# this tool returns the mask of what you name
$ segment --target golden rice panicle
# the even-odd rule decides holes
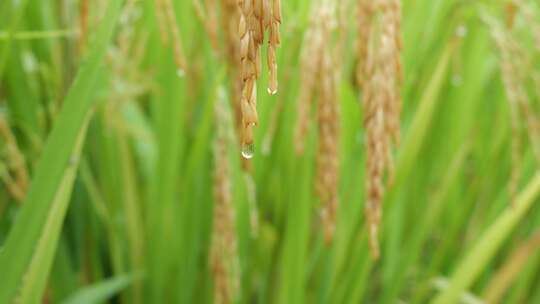
[[[239,25],[241,13],[237,0],[220,0],[221,5],[220,24],[223,31],[223,37],[222,42],[224,46],[220,48],[222,57],[226,61],[231,104],[234,112],[234,122],[235,129],[239,143],[243,146],[244,138],[243,134],[245,130],[242,115],[242,99],[241,99],[244,81],[242,71],[240,51],[240,44]],[[251,169],[251,164],[247,158],[241,157],[242,169],[248,173]],[[242,155],[246,153],[245,151]]]
[[[385,26],[382,35],[382,46],[388,53],[386,59],[390,61],[384,66],[386,76],[388,81],[388,96],[385,105],[385,115],[386,133],[390,136],[389,141],[392,143],[387,145],[387,155],[391,155],[390,148],[391,144],[399,147],[400,141],[400,121],[402,101],[401,96],[401,87],[403,80],[403,72],[401,60],[402,43],[401,30],[401,0],[389,0],[387,4],[383,9],[384,13],[384,20]],[[388,172],[391,180],[393,176],[393,159],[389,156],[388,165]]]
[[[516,9],[517,11],[515,3],[513,1],[509,1],[506,3],[505,10],[505,21],[508,28],[512,28],[514,24],[515,21]]]
[[[177,18],[175,13],[173,4],[172,0],[157,0],[159,1],[163,1],[163,6],[164,8],[167,25],[171,32],[170,33],[172,37],[174,51],[174,55],[175,63],[177,67],[177,72],[179,76],[183,76],[187,68],[185,56],[183,50],[182,42],[179,29],[178,28]]]
[[[339,148],[340,132],[339,123],[340,119],[339,102],[337,90],[337,79],[339,68],[335,63],[333,56],[334,50],[331,40],[331,35],[336,26],[335,17],[335,6],[331,1],[317,1],[313,8],[313,12],[310,26],[305,34],[301,56],[302,84],[299,95],[298,106],[298,115],[295,133],[296,151],[298,155],[303,154],[305,138],[309,128],[309,117],[313,98],[317,101],[318,150],[316,162],[317,166],[315,181],[315,190],[321,202],[321,209],[320,213],[324,232],[325,243],[329,245],[334,237],[338,204]]]
[[[220,22],[224,37],[224,52],[223,54],[228,64],[229,70],[236,70],[240,65],[240,46],[239,25],[241,13],[238,5],[237,0],[220,0],[221,8]]]
[[[368,81],[365,88],[363,97],[364,115],[364,126],[366,130],[367,161],[366,188],[366,201],[365,205],[366,219],[368,226],[371,254],[375,258],[379,257],[378,235],[378,231],[381,219],[381,207],[383,194],[384,190],[383,185],[383,178],[386,158],[385,153],[384,114],[384,108],[383,101],[380,95],[377,95],[377,91],[373,91]],[[381,78],[381,74],[375,74],[371,76]],[[368,69],[373,70],[372,65]]]
[[[340,118],[339,103],[339,99],[337,91],[337,77],[339,68],[334,63],[333,56],[334,52],[329,42],[337,24],[335,19],[336,9],[335,4],[329,1],[324,1],[321,5],[320,19],[321,37],[320,60],[318,66],[318,78],[319,95],[317,108],[318,130],[318,146],[317,161],[316,190],[322,203],[321,218],[324,230],[324,237],[326,245],[330,245],[333,239],[336,227],[336,218],[339,201],[338,194],[339,164],[340,129],[339,124]]]
[[[303,45],[300,57],[301,81],[297,107],[297,113],[298,113],[295,130],[295,149],[298,156],[302,155],[304,151],[305,139],[309,130],[310,116],[310,111],[313,100],[318,94],[317,88],[320,87],[322,62],[325,50],[329,48],[331,44],[330,37],[330,30],[332,22],[331,8],[327,5],[323,5],[323,1],[317,1],[312,10],[310,25],[304,34]]]
[[[315,85],[318,79],[318,72],[321,54],[320,50],[322,49],[325,43],[321,30],[320,23],[320,13],[316,10],[312,15],[309,26],[304,36],[303,45],[300,57],[301,80],[300,90],[297,105],[297,117],[295,129],[295,151],[298,156],[302,155],[304,151],[305,141],[306,136],[309,130],[309,117],[312,100],[314,96]]]
[[[165,5],[164,0],[154,0],[154,5],[156,21],[157,21],[161,44],[165,47],[169,42],[169,34],[167,28],[167,19],[165,16]]]
[[[402,6],[400,0],[391,0],[391,13],[390,19],[392,22],[392,30],[395,41],[394,63],[395,72],[398,80],[396,85],[399,87],[402,85],[404,76],[403,72],[403,68],[401,60],[401,54],[403,47],[403,40],[401,32],[402,14]]]
[[[372,22],[374,14],[374,1],[370,0],[358,0],[357,6],[358,14],[357,21],[358,19],[357,47],[357,55],[356,78],[359,88],[363,88],[366,76],[366,64],[367,54],[370,36],[371,32]]]
[[[88,38],[89,15],[90,7],[90,1],[88,0],[81,0],[79,6],[79,25],[80,29],[79,42],[79,53],[83,54]]]
[[[6,161],[7,167],[5,172],[0,172],[0,177],[4,182],[8,191],[17,202],[22,202],[25,198],[28,187],[29,179],[28,171],[27,171],[25,159],[18,146],[14,135],[4,115],[0,113],[0,141],[3,141],[6,148]],[[13,175],[8,171],[12,171]]]
[[[370,249],[373,257],[377,259],[380,254],[378,238],[382,215],[382,206],[384,191],[384,177],[388,174],[391,181],[393,163],[391,148],[399,143],[401,100],[400,89],[402,81],[402,70],[400,56],[402,45],[400,34],[400,0],[380,0],[371,2],[370,7],[362,0],[360,4],[360,10],[367,9],[360,14],[367,17],[369,21],[369,33],[359,33],[360,39],[368,44],[364,46],[365,51],[359,52],[359,56],[365,56],[365,58],[359,58],[360,66],[360,85],[363,91],[364,125],[366,132],[367,167],[366,184],[366,198],[365,209],[370,241]]]
[[[223,41],[222,54],[227,63],[227,71],[230,83],[230,93],[234,112],[235,124],[238,132],[242,130],[241,118],[242,114],[240,104],[240,99],[242,88],[243,80],[239,70],[240,66],[240,60],[239,25],[240,11],[236,0],[221,0],[221,16],[220,20],[224,38]]]
[[[281,4],[280,0],[265,0],[268,2],[272,1],[272,14],[269,26],[269,41],[267,59],[268,63],[269,75],[268,94],[273,95],[277,93],[278,85],[277,65],[276,56],[276,49],[280,44],[280,39],[281,41],[279,27],[281,23]]]
[[[232,140],[230,134],[232,130],[232,125],[225,101],[225,92],[221,90],[220,95],[216,103],[215,113],[217,134],[214,144],[214,196],[215,200],[213,214],[213,228],[210,255],[210,264],[214,280],[214,303],[219,304],[233,303],[238,294],[239,286],[239,265],[237,253],[237,243],[235,229],[235,212],[232,200],[231,187],[231,175],[227,153],[227,148]]]
[[[261,69],[260,48],[263,43],[265,32],[269,29],[269,45],[267,61],[270,73],[270,82],[268,91],[273,95],[277,90],[277,74],[276,49],[280,42],[279,31],[279,25],[281,22],[281,9],[279,0],[238,0],[238,6],[240,10],[239,23],[238,30],[240,42],[240,66],[242,78],[242,91],[240,99],[242,118],[242,155],[249,160],[253,155],[253,128],[258,125],[258,117],[256,108],[257,98],[257,86],[256,81],[260,77]]]
[[[258,67],[256,62],[259,57],[259,45],[256,41],[255,35],[259,34],[256,27],[257,21],[255,15],[254,4],[252,0],[239,0],[238,3],[240,11],[240,19],[238,27],[240,42],[240,67],[242,78],[242,89],[240,99],[240,105],[242,117],[241,121],[242,127],[241,137],[243,146],[242,148],[244,157],[249,158],[253,155],[243,151],[253,145],[253,127],[258,124],[258,117],[256,109],[256,87],[257,71]]]
[[[205,30],[208,35],[211,45],[214,50],[218,50],[219,45],[218,32],[218,16],[217,5],[216,0],[205,0],[203,4],[200,0],[192,0],[195,12],[197,16],[203,24]]]
[[[320,97],[317,108],[318,116],[318,143],[316,189],[323,205],[321,212],[321,217],[324,229],[325,244],[329,245],[333,238],[335,231],[338,202],[339,155],[338,151],[340,136],[340,130],[339,123],[340,119],[339,106],[339,101],[336,86],[336,79],[334,71],[335,67],[332,63],[331,53],[326,50],[321,63]]]

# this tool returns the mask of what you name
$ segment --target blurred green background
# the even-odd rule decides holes
[[[282,0],[281,46],[278,55],[280,89],[276,97],[266,94],[267,72],[262,73],[257,97],[260,123],[255,132],[255,150],[250,173],[243,171],[239,145],[230,139],[220,161],[228,163],[237,238],[240,282],[234,303],[540,303],[540,208],[537,203],[540,185],[536,123],[540,96],[540,4],[536,1],[403,0],[404,78],[401,146],[396,150],[396,177],[385,193],[380,260],[370,259],[364,219],[365,151],[361,96],[355,82],[356,0],[340,0],[346,45],[343,50],[339,91],[341,122],[339,205],[336,236],[330,246],[325,245],[319,217],[320,203],[313,188],[318,128],[311,126],[303,157],[296,156],[294,138],[302,50],[311,46],[302,36],[311,25],[312,8],[320,1]],[[208,261],[212,237],[215,159],[212,152],[218,127],[213,111],[220,98],[232,102],[227,62],[220,54],[225,47],[225,27],[218,25],[218,45],[212,46],[195,1],[172,1],[188,69],[183,77],[179,77],[172,43],[162,44],[154,0],[89,0],[87,46],[81,47],[81,0],[1,0],[0,7],[0,303],[213,303],[214,279]],[[220,0],[199,3],[211,13],[213,3],[218,20],[222,15]],[[518,87],[527,102],[515,106],[511,87]],[[504,63],[515,65],[505,75]],[[218,126],[234,132],[231,123]]]

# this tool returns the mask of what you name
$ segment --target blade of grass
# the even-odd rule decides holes
[[[313,169],[310,165],[313,159],[315,151],[312,149],[299,161],[290,164],[290,172],[298,172],[298,185],[290,185],[298,191],[291,191],[291,202],[288,210],[281,264],[281,277],[279,298],[277,303],[304,303],[306,282],[307,258],[310,230],[309,232],[312,207],[311,191]],[[310,137],[310,143],[314,143],[313,133]]]
[[[516,199],[516,203],[514,207],[509,206],[487,230],[483,236],[464,258],[453,275],[450,280],[450,286],[437,296],[432,302],[436,304],[455,303],[459,298],[476,279],[496,253],[506,238],[517,224],[531,207],[540,191],[540,173],[537,173]]]
[[[78,159],[80,158],[81,150],[83,144],[88,123],[85,124],[80,133],[70,164],[65,170],[63,178],[48,214],[45,226],[43,227],[42,236],[39,240],[27,272],[24,276],[23,280],[23,284],[16,299],[21,303],[38,303],[45,287],[49,272],[52,264],[64,218],[71,195],[71,192],[78,168]]]
[[[59,115],[55,125],[44,148],[25,202],[0,254],[0,268],[3,274],[0,290],[0,303],[11,303],[24,280],[25,274],[29,272],[32,259],[36,254],[36,244],[44,237],[45,229],[50,212],[55,209],[55,198],[62,184],[66,170],[70,165],[70,160],[74,152],[78,136],[83,128],[85,119],[89,113],[93,102],[90,98],[93,88],[100,70],[100,63],[104,56],[115,25],[118,19],[122,2],[121,0],[112,0],[109,5],[107,12],[97,33],[97,37],[89,56],[83,64],[64,102],[64,107]],[[55,220],[62,222],[63,214]]]
[[[385,201],[396,203],[391,208],[385,207],[391,212],[386,212],[389,221],[386,222],[386,228],[385,237],[387,237],[384,261],[383,274],[383,281],[387,289],[392,289],[394,277],[393,271],[399,263],[401,255],[399,250],[400,236],[402,229],[400,215],[405,206],[403,201],[400,197],[406,187],[402,188],[406,183],[406,180],[414,167],[421,148],[426,140],[429,128],[432,122],[436,108],[441,98],[439,96],[447,74],[451,56],[456,48],[456,42],[449,42],[442,53],[428,85],[423,94],[409,129],[405,138],[404,144],[401,148],[396,169],[395,182],[391,191]],[[390,299],[382,299],[387,302]],[[400,198],[401,202],[396,201]]]
[[[144,264],[144,240],[142,239],[144,235],[142,223],[138,191],[138,185],[136,179],[136,175],[134,171],[133,159],[126,136],[122,133],[119,137],[121,160],[124,198],[123,196],[124,203],[123,206],[125,212],[127,236],[129,243],[129,251],[131,268],[141,271]],[[133,287],[131,303],[141,303],[142,288],[139,283],[135,283]]]
[[[418,261],[429,232],[433,230],[433,226],[438,220],[447,200],[445,196],[449,186],[454,183],[462,170],[461,165],[467,155],[470,147],[469,138],[474,118],[481,100],[480,95],[481,89],[485,87],[487,76],[493,73],[488,63],[478,64],[485,55],[487,37],[471,30],[468,35],[470,41],[475,43],[461,43],[460,50],[466,50],[466,56],[461,55],[465,65],[463,76],[464,81],[463,85],[455,90],[456,96],[441,96],[442,101],[440,111],[444,111],[435,115],[434,122],[441,119],[441,114],[447,116],[451,130],[439,126],[437,130],[429,130],[431,138],[444,138],[444,150],[437,154],[433,165],[440,164],[455,164],[447,167],[441,167],[442,171],[438,174],[444,182],[441,189],[433,199],[425,207],[429,216],[424,216],[414,221],[413,230],[402,237],[407,238],[405,249],[390,273],[391,280],[385,289],[385,303],[393,302],[406,283],[406,275],[410,273],[411,265],[415,265]],[[418,158],[424,159],[425,150],[432,151],[433,147],[424,147]],[[457,98],[460,102],[450,103],[445,101]],[[460,55],[457,49],[453,58]],[[402,217],[408,217],[403,212]],[[460,121],[459,125],[454,123]]]
[[[185,170],[183,174],[187,181],[185,186],[193,190],[189,191],[185,190],[182,195],[182,203],[180,207],[180,232],[181,246],[178,256],[180,270],[178,291],[180,303],[191,303],[195,300],[193,291],[196,285],[197,272],[196,263],[201,244],[201,232],[203,223],[209,223],[210,218],[204,217],[202,212],[203,206],[202,202],[208,202],[208,199],[203,199],[207,192],[199,188],[204,178],[205,169],[201,165],[205,157],[208,158],[206,151],[211,141],[211,137],[213,114],[213,106],[215,101],[219,86],[223,79],[224,71],[219,71],[213,80],[213,88],[212,92],[202,108],[201,116],[192,147],[188,154]]]
[[[437,105],[438,98],[444,81],[447,74],[451,56],[456,47],[456,43],[449,43],[445,49],[433,74],[433,76],[420,101],[413,120],[409,129],[403,146],[401,149],[396,170],[396,175],[395,186],[396,188],[403,183],[415,164],[414,160],[417,155],[424,140],[431,121],[433,117],[433,113]],[[390,192],[395,194],[395,191]]]
[[[5,40],[9,39],[18,40],[24,40],[43,39],[62,38],[66,38],[74,36],[77,34],[77,31],[72,29],[58,29],[60,30],[40,31],[25,31],[12,33],[11,35],[6,32],[0,31],[0,40]]]
[[[525,266],[530,257],[535,253],[540,246],[540,232],[536,232],[536,234],[529,239],[524,241],[509,257],[501,269],[497,272],[484,292],[482,297],[489,303],[500,303],[502,298],[507,290],[512,286],[512,284],[516,279]]]
[[[177,135],[182,133],[184,121],[183,109],[185,105],[185,99],[184,92],[186,85],[185,77],[181,78],[177,76],[176,69],[172,63],[172,54],[162,51],[160,62],[161,70],[159,77],[163,93],[156,96],[153,103],[155,114],[155,121],[157,148],[157,159],[150,192],[151,197],[146,205],[147,211],[147,233],[149,248],[147,263],[148,263],[150,281],[148,301],[152,302],[161,303],[172,297],[172,290],[165,292],[166,280],[172,280],[169,273],[177,256],[167,250],[168,246],[178,247],[177,234],[173,234],[175,222],[180,201],[177,185],[180,175],[179,168],[180,162],[184,155],[185,143],[185,137]]]
[[[82,289],[76,292],[67,299],[61,303],[63,304],[84,304],[101,303],[111,298],[118,293],[130,285],[130,284],[139,279],[139,276],[131,274],[132,275],[120,275],[116,277],[109,279],[103,281],[98,283]]]

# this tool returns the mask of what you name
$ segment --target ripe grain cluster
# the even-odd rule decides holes
[[[362,91],[362,101],[364,109],[364,125],[366,133],[367,164],[366,185],[366,198],[365,209],[370,239],[370,246],[372,254],[376,259],[379,255],[378,235],[381,222],[385,175],[387,172],[391,181],[393,171],[392,146],[399,146],[400,127],[402,68],[400,59],[402,46],[400,30],[401,18],[400,0],[359,0],[358,7],[359,11],[358,58],[359,63],[357,73],[358,83]]]
[[[268,92],[272,95],[277,92],[277,74],[276,49],[280,43],[280,37],[279,26],[281,22],[281,5],[280,0],[239,0],[238,4],[240,12],[238,29],[240,41],[240,68],[243,82],[240,103],[242,118],[242,142],[244,146],[249,146],[253,145],[253,127],[258,126],[257,101],[257,86],[256,82],[261,73],[261,52],[260,48],[263,44],[265,38],[265,34],[268,30],[268,41],[267,60],[270,76],[268,87]]]
[[[330,1],[316,1],[314,6],[310,25],[304,39],[301,57],[301,72],[302,82],[298,99],[297,113],[298,113],[295,132],[296,155],[303,155],[307,134],[309,130],[310,115],[313,102],[316,102],[316,111],[318,134],[318,144],[316,160],[317,168],[316,172],[315,189],[322,205],[320,213],[324,231],[325,243],[330,244],[335,231],[338,202],[340,127],[340,110],[337,86],[340,70],[336,64],[335,51],[338,48],[333,46],[332,37],[336,31],[337,25],[336,15],[337,15],[336,5]]]

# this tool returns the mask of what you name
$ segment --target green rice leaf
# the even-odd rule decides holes
[[[30,289],[33,295],[28,295],[29,299],[36,300],[36,296],[41,293],[54,251],[60,230],[65,214],[75,172],[73,160],[77,155],[77,143],[84,134],[84,126],[92,107],[93,101],[90,97],[95,85],[102,61],[120,13],[122,0],[112,0],[110,4],[96,35],[96,39],[85,61],[82,65],[73,84],[66,97],[63,108],[47,141],[36,169],[27,197],[0,253],[0,269],[2,269],[2,283],[0,287],[0,303],[11,303],[17,297],[17,293],[26,294],[22,287]],[[32,261],[40,261],[44,263],[38,263]]]

